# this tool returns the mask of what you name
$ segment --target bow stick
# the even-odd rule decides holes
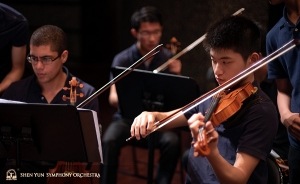
[[[145,55],[137,61],[127,68],[122,72],[106,84],[98,90],[93,94],[87,98],[77,106],[77,108],[81,108],[83,107],[102,93],[111,86],[122,78],[129,74],[131,72],[137,67],[149,59],[153,57],[158,53],[160,52],[162,44],[160,44],[150,51]]]

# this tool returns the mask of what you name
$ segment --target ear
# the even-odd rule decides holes
[[[250,62],[252,64],[258,61],[261,57],[261,55],[255,52],[253,53],[249,56]]]
[[[132,36],[135,38],[137,38],[137,33],[136,29],[132,28],[131,31]]]
[[[61,53],[61,57],[62,63],[65,63],[67,61],[68,57],[68,50],[64,50],[62,54]]]

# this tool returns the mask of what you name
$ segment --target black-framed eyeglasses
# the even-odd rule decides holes
[[[152,35],[156,37],[161,36],[162,32],[161,30],[156,30],[151,32],[149,31],[142,31],[138,32],[141,36],[146,37],[150,37],[150,35]]]
[[[35,65],[39,62],[37,61],[42,61],[40,62],[44,65],[48,65],[50,64],[61,56],[62,55],[58,55],[56,58],[52,59],[51,57],[44,56],[46,57],[38,57],[28,54],[27,57],[28,62],[34,65]]]

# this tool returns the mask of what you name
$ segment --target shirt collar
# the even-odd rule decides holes
[[[287,15],[287,12],[286,7],[284,7],[283,12],[283,20],[285,20],[280,23],[282,24],[279,24],[280,29],[281,28],[286,27],[295,27],[295,26],[289,19]],[[299,24],[300,20],[299,18],[296,24],[296,26]]]

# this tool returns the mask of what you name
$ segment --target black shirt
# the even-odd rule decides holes
[[[12,65],[11,50],[13,45],[14,46],[19,47],[27,44],[29,36],[29,28],[28,23],[25,17],[20,13],[14,9],[4,4],[0,3],[0,57],[1,55],[0,64],[0,83],[3,79],[11,69]]]

